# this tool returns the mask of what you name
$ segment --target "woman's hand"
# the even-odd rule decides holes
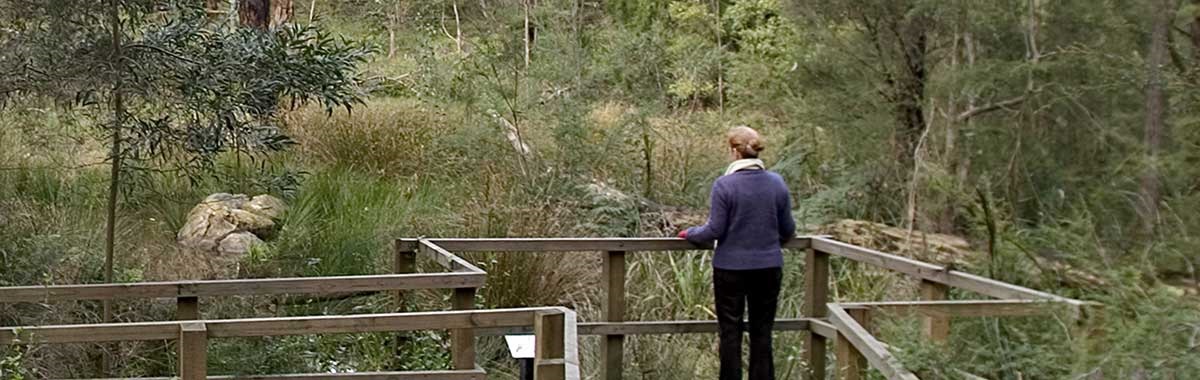
[[[678,238],[686,239],[688,235],[688,231],[687,229],[683,229],[677,234]]]

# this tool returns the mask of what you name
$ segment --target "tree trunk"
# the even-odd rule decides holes
[[[530,0],[522,0],[524,11],[524,64],[526,69],[528,69],[530,62],[530,49],[531,39],[530,18]]]
[[[893,85],[896,117],[900,125],[899,137],[899,148],[896,153],[899,161],[907,168],[913,164],[913,154],[926,127],[926,120],[923,104],[926,94],[926,83],[928,74],[926,58],[927,52],[927,32],[925,28],[926,19],[921,16],[914,16],[910,20],[899,19],[893,20],[891,26],[899,37],[897,43],[900,48],[902,68]]]
[[[1162,68],[1167,58],[1167,39],[1174,12],[1172,2],[1168,0],[1153,0],[1151,38],[1147,56],[1147,80],[1145,90],[1144,142],[1146,151],[1146,165],[1141,178],[1138,207],[1138,212],[1141,217],[1143,232],[1153,234],[1158,218],[1158,205],[1161,200],[1161,182],[1158,157],[1167,134],[1165,122],[1167,111],[1167,98],[1165,80]]]
[[[293,5],[292,0],[240,0],[238,3],[239,20],[241,25],[261,29],[266,29],[276,27],[285,23],[290,20],[293,14]]]
[[[969,151],[963,150],[967,153],[960,157],[961,161],[955,161],[953,171],[956,176],[956,183],[958,188],[965,188],[969,177],[971,162],[971,155]],[[963,37],[964,52],[967,66],[972,68],[976,62],[976,42],[973,36],[970,32],[964,32]],[[977,107],[978,99],[974,93],[966,93],[967,109],[974,109]],[[971,129],[973,121],[968,119],[963,122],[962,128]],[[955,132],[956,144],[960,130],[956,128]]]
[[[269,25],[273,28],[283,24],[291,20],[294,12],[292,0],[270,0],[270,20]]]
[[[452,4],[455,17],[456,35],[455,33],[456,48],[456,52],[460,54],[463,52],[463,43],[462,34],[461,23],[457,1],[454,1]]]
[[[1190,34],[1192,46],[1193,60],[1193,71],[1200,70],[1200,0],[1192,0],[1192,5],[1195,7],[1194,10],[1193,20],[1190,26],[1191,32]]]
[[[257,28],[262,29],[266,29],[269,24],[270,11],[269,4],[269,0],[238,0],[238,11],[239,21],[242,26]]]
[[[717,97],[720,113],[723,118],[725,109],[724,104],[723,57],[723,48],[721,30],[721,5],[720,0],[713,0],[715,14],[718,22],[716,22],[714,26],[716,41],[717,65]]]
[[[395,39],[396,35],[396,29],[398,25],[400,16],[400,0],[394,0],[393,5],[393,9],[389,18],[388,33],[389,34],[388,41],[388,58],[394,58],[396,53],[396,43]]]
[[[111,128],[110,183],[106,207],[104,281],[108,283],[114,283],[115,233],[115,225],[117,221],[117,204],[120,187],[120,176],[122,161],[121,135],[125,110],[123,100],[123,74],[124,60],[122,48],[122,36],[119,4],[121,0],[110,0],[111,6],[110,15],[112,53],[111,58],[113,80],[112,97],[113,124]],[[104,300],[102,304],[103,322],[112,322],[115,318],[110,300]],[[103,375],[110,375],[110,360],[107,356],[102,359],[101,364]]]
[[[395,57],[396,53],[396,49],[395,38],[396,34],[394,26],[390,26],[388,30],[389,35],[388,40],[388,50],[387,57],[390,59]]]

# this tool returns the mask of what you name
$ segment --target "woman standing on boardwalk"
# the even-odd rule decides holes
[[[783,258],[781,245],[795,235],[795,224],[792,218],[789,191],[781,176],[767,170],[758,156],[764,149],[763,140],[755,130],[743,125],[730,130],[727,136],[730,156],[733,161],[722,176],[714,182],[711,193],[711,210],[706,224],[681,231],[679,236],[699,245],[715,245],[713,276],[715,300],[719,329],[720,380],[740,380],[742,371],[741,353],[743,328],[741,322],[748,306],[750,347],[749,380],[774,380],[772,332],[782,277]]]

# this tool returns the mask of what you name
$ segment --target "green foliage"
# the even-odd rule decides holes
[[[28,373],[23,365],[24,359],[27,354],[27,347],[20,339],[16,339],[13,343],[6,346],[5,349],[0,349],[0,379],[5,380],[24,380],[32,377]]]
[[[705,3],[690,1],[677,1],[671,3],[669,11],[673,34],[668,41],[666,52],[671,58],[672,64],[665,70],[673,79],[668,88],[668,92],[680,101],[700,102],[707,98],[713,98],[718,85],[717,80],[721,47],[716,44],[716,35],[720,33],[718,17],[710,11]]]
[[[208,20],[198,3],[187,2],[162,4],[134,1],[116,3],[130,30],[121,30],[124,55],[119,64],[110,64],[111,41],[100,40],[107,25],[90,15],[100,14],[97,4],[68,2],[51,6],[54,12],[23,2],[0,3],[1,15],[14,20],[14,28],[0,39],[13,52],[0,57],[7,66],[20,68],[0,83],[1,103],[14,94],[40,94],[90,110],[113,99],[112,86],[118,82],[125,101],[119,111],[130,125],[124,125],[120,151],[138,169],[182,169],[194,179],[212,172],[213,162],[223,153],[231,150],[239,161],[244,154],[259,155],[282,150],[293,142],[275,126],[276,111],[281,102],[294,106],[313,101],[321,102],[329,112],[336,107],[348,108],[362,101],[356,70],[369,51],[360,45],[333,36],[313,26],[288,26],[267,32],[246,28],[234,28]]]
[[[354,113],[337,112],[330,116],[313,108],[294,113],[289,120],[290,132],[300,144],[299,148],[305,159],[328,165],[391,177],[415,175],[432,166],[442,165],[444,160],[436,156],[442,154],[436,135],[447,120],[442,113],[426,104],[411,100],[382,100],[370,102],[369,106]]]
[[[185,9],[181,17],[148,32],[140,43],[130,45],[167,56],[166,60],[131,59],[131,75],[146,82],[144,91],[153,93],[155,102],[170,101],[174,103],[165,114],[133,115],[135,124],[129,152],[134,159],[158,158],[173,163],[182,153],[191,167],[211,168],[214,159],[223,152],[231,151],[239,157],[243,154],[262,154],[283,150],[294,142],[275,125],[278,104],[290,103],[292,107],[317,100],[330,112],[338,106],[349,111],[353,105],[361,103],[355,70],[369,52],[364,47],[330,35],[314,26],[289,25],[268,33],[249,28],[215,29],[202,17]]]
[[[262,275],[283,276],[324,276],[375,273],[381,259],[388,250],[391,237],[406,235],[415,224],[430,227],[438,224],[416,224],[424,217],[437,214],[437,205],[444,202],[432,183],[408,184],[394,180],[374,177],[349,170],[332,168],[314,173],[306,179],[284,217],[282,228],[270,251],[255,256],[258,261],[250,263],[250,272]]]
[[[651,27],[665,16],[669,2],[665,1],[651,0],[614,0],[605,3],[610,13],[614,15],[617,19],[626,25],[643,29]]]
[[[8,194],[23,194],[23,199],[7,199],[0,202],[0,241],[0,283],[9,286],[68,280],[60,278],[55,269],[66,269],[80,263],[88,278],[98,278],[99,261],[95,255],[97,231],[90,226],[100,222],[94,204],[89,204],[88,198],[97,195],[104,184],[98,176],[90,175],[68,180],[48,168],[23,171],[0,171],[0,190]]]
[[[640,218],[636,198],[618,191],[603,183],[594,183],[581,186],[581,198],[586,199],[586,218],[579,227],[594,236],[624,236],[630,237],[638,235]]]

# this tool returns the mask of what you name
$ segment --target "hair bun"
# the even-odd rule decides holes
[[[728,133],[728,140],[729,146],[741,154],[744,158],[757,158],[759,153],[765,150],[764,142],[758,132],[748,126],[742,125],[730,129]]]

